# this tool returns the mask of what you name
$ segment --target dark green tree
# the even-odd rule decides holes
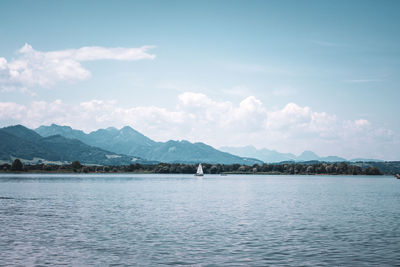
[[[378,168],[374,167],[368,167],[367,169],[366,167],[365,174],[368,175],[382,175],[382,174]]]
[[[21,159],[15,159],[12,164],[11,167],[11,171],[22,171],[23,169],[23,165],[21,161],[19,160]]]
[[[71,164],[72,169],[75,171],[78,169],[80,169],[82,166],[80,162],[78,161],[73,161]]]
[[[213,174],[217,173],[218,169],[216,165],[212,165],[214,166],[211,166],[210,170],[209,170],[211,174]]]

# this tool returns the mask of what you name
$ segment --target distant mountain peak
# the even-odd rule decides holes
[[[135,131],[136,132],[132,127],[128,126],[125,126],[121,128],[121,130],[128,131]]]
[[[27,130],[31,130],[26,127],[20,124],[16,124],[18,125],[13,125],[2,128],[3,129],[12,129]]]
[[[308,150],[307,150],[303,152],[297,157],[298,162],[299,161],[309,161],[318,160],[321,158],[313,152]]]
[[[243,147],[221,147],[220,149],[227,152],[238,156],[256,158],[268,163],[288,162],[290,161],[295,162],[316,161],[337,162],[341,162],[346,161],[346,159],[336,156],[320,157],[312,151],[308,150],[303,151],[299,156],[289,153],[281,153],[274,150],[270,150],[266,148],[257,149],[253,146],[245,146]]]
[[[33,131],[22,125],[18,124],[19,125],[15,125],[2,128],[3,131],[10,133],[20,138],[27,138],[32,140],[36,140],[41,138],[41,136],[37,133]]]
[[[303,156],[309,156],[318,157],[318,155],[313,152],[309,150],[307,150],[303,151],[300,155],[300,157]]]
[[[60,125],[53,123],[49,126],[52,127],[57,127],[67,129],[73,129],[69,126],[65,125]]]
[[[143,135],[131,127],[129,126],[125,126],[119,130],[121,131],[120,132],[124,134],[130,134],[139,135]]]
[[[43,126],[38,127],[35,131],[40,132],[44,131],[49,132],[47,131],[60,132],[58,131],[66,132],[70,133],[75,131],[76,132],[82,132],[83,134],[83,131],[79,130],[75,130],[71,127],[66,125],[60,125],[53,123],[51,125],[47,126],[41,125]]]
[[[17,125],[13,125],[5,127],[3,128],[24,128],[28,129],[26,127],[20,124],[15,124]]]

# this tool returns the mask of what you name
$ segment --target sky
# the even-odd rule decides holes
[[[387,160],[400,160],[400,121],[399,117],[400,77],[400,1],[134,1],[0,1],[0,126],[19,124],[32,128],[53,123],[70,126],[87,132],[101,128],[130,126],[156,141],[183,140],[207,143],[217,148],[223,146],[253,146],[298,154],[309,149],[322,156],[336,155],[348,158],[375,158]]]

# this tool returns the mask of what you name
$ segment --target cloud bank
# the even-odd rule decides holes
[[[355,120],[342,120],[335,115],[322,112],[313,111],[310,107],[289,103],[280,109],[272,110],[265,106],[260,100],[253,96],[245,97],[238,105],[228,101],[217,101],[202,93],[185,92],[178,96],[176,108],[171,109],[155,106],[138,106],[126,108],[119,106],[117,101],[92,100],[73,105],[57,100],[52,102],[38,101],[25,105],[9,102],[0,102],[0,123],[4,125],[20,123],[32,128],[53,123],[70,126],[87,131],[113,126],[118,128],[129,125],[155,140],[164,141],[171,139],[184,139],[192,141],[201,141],[219,147],[224,145],[235,146],[251,145],[276,149],[280,151],[298,153],[308,149],[312,150],[326,157],[327,153],[351,158],[356,157],[367,157],[387,159],[398,159],[400,148],[399,140],[391,130],[378,127],[363,118]]]
[[[60,81],[66,81],[73,82],[88,79],[91,75],[90,71],[84,68],[80,63],[85,61],[104,60],[134,61],[148,59],[154,59],[156,55],[147,52],[155,46],[144,46],[137,48],[108,48],[95,46],[46,52],[37,51],[30,44],[25,44],[22,48],[18,50],[16,58],[9,61],[3,57],[0,57],[0,91],[26,90],[30,87],[38,86],[45,87],[49,87]]]

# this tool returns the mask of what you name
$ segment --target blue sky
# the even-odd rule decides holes
[[[400,16],[400,1],[128,1],[0,1],[0,59],[0,87],[0,125],[22,123],[32,128],[53,122],[70,125],[88,131],[102,127],[129,125],[157,140],[180,139],[205,142],[217,147],[225,145],[251,145],[295,153],[308,149],[325,156],[333,154],[346,157],[369,157],[389,159],[400,159],[398,104],[400,97]],[[27,71],[29,76],[15,78],[9,72],[20,62],[28,62],[27,67],[19,64],[18,72]],[[126,55],[134,50],[106,50],[119,47],[125,49],[136,49],[151,46],[140,51],[145,57],[130,57]],[[90,59],[75,54],[89,51]],[[108,58],[94,53],[111,53]],[[28,48],[20,52],[26,43]],[[44,72],[42,65],[49,66]]]

